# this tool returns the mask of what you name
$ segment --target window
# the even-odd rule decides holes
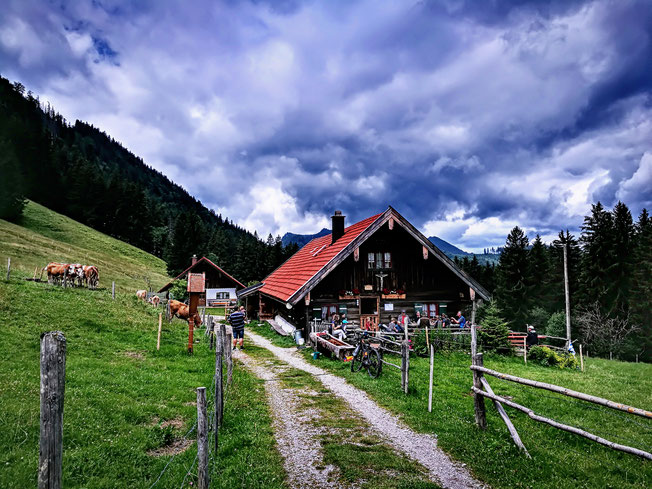
[[[390,252],[377,252],[373,253],[371,251],[368,255],[368,269],[387,269],[392,268],[392,261]]]
[[[229,292],[217,292],[216,295],[216,299],[229,299],[230,297],[230,296]]]

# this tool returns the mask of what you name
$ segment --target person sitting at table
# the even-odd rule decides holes
[[[342,341],[346,338],[346,334],[345,325],[338,322],[339,323],[337,323],[333,325],[333,329],[332,336],[333,336],[341,341]]]
[[[431,321],[431,326],[435,328],[441,328],[443,324],[442,321],[441,316],[437,315]]]
[[[370,317],[366,317],[362,326],[362,330],[363,329],[367,331],[371,331],[373,328],[373,323]]]
[[[442,324],[444,328],[449,328],[451,324],[451,321],[445,313],[442,313]]]

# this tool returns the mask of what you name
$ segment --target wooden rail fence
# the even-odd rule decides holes
[[[495,394],[483,374],[536,388],[543,389],[624,412],[640,416],[652,420],[652,412],[558,386],[542,382],[535,381],[498,372],[484,367],[482,354],[477,354],[472,357],[473,387],[476,424],[482,429],[487,428],[484,398],[488,398],[493,401],[503,420],[506,424],[516,445],[529,456],[509,418],[502,407],[504,405],[526,413],[531,419],[586,438],[615,450],[636,455],[652,461],[652,454],[640,449],[616,443],[593,434],[579,428],[567,425],[537,414],[531,409]]]

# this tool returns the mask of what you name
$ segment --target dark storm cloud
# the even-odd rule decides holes
[[[623,198],[635,214],[651,201],[649,181],[652,177],[652,69],[652,7],[646,1],[442,1],[404,2],[232,1],[221,3],[95,1],[58,4],[34,1],[11,2],[0,20],[0,60],[2,73],[38,91],[69,119],[81,118],[98,125],[205,202],[242,224],[260,232],[312,232],[326,225],[333,209],[342,208],[351,223],[392,205],[428,234],[436,234],[463,247],[476,248],[500,244],[513,224],[554,238],[557,229],[578,227],[591,202],[599,198],[608,206]]]

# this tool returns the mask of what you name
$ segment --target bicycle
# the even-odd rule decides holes
[[[368,332],[365,331],[362,335],[353,353],[353,358],[351,362],[351,372],[359,372],[364,366],[371,378],[378,378],[382,371],[382,357],[379,350],[371,346]]]

